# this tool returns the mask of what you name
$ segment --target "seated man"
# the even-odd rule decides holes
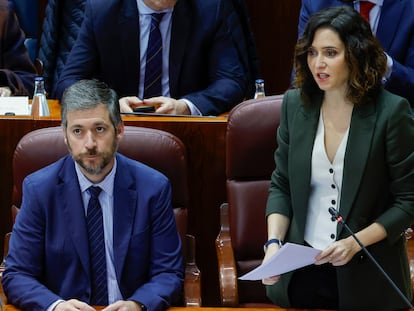
[[[171,201],[171,187],[167,178],[154,169],[116,153],[117,147],[124,134],[124,128],[120,114],[117,94],[103,83],[96,80],[80,80],[67,89],[63,95],[61,113],[64,140],[71,154],[27,177],[23,183],[23,197],[21,209],[13,228],[6,269],[3,275],[3,287],[9,302],[24,310],[68,310],[72,309],[93,311],[92,305],[109,305],[108,310],[164,310],[179,299],[182,292],[183,276],[181,241],[176,227]]]
[[[151,0],[91,0],[86,3],[83,23],[76,42],[68,57],[56,88],[55,97],[60,98],[65,88],[82,78],[96,78],[105,82],[122,97],[120,101],[122,112],[131,112],[133,106],[145,104],[157,106],[156,113],[206,115],[216,115],[229,110],[235,105],[242,101],[246,92],[246,80],[245,73],[236,48],[229,33],[227,18],[231,13],[222,0],[167,0],[163,1]],[[163,13],[158,26],[151,25],[156,13]],[[151,62],[146,58],[153,53],[153,48],[157,53],[158,62]],[[152,33],[157,34],[159,40],[151,41]],[[152,79],[145,76],[152,75]]]
[[[32,95],[34,84],[34,78],[36,75],[36,70],[30,59],[28,52],[24,44],[25,38],[24,34],[21,29],[17,18],[14,9],[12,2],[5,0],[0,0],[0,86],[0,96],[25,95]]]

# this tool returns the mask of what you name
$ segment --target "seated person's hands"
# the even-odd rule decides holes
[[[0,87],[0,96],[3,97],[11,96],[11,91],[10,87],[6,86],[2,86],[4,87]]]
[[[91,311],[95,311],[95,309],[84,302],[80,301],[76,299],[70,299],[72,300],[64,301],[63,301],[57,304],[55,308],[52,310],[57,311],[67,311],[74,310]]]
[[[271,243],[267,248],[264,259],[263,258],[263,263],[270,259],[280,248],[279,244],[275,243]],[[276,275],[278,276],[274,276],[262,279],[262,284],[267,285],[272,285],[279,281],[280,277],[280,275]]]
[[[135,96],[129,96],[127,97],[123,97],[119,99],[120,109],[121,113],[129,113],[133,112],[133,108],[135,107],[143,104],[143,102],[142,100]]]
[[[144,99],[144,104],[148,105],[152,105],[156,107],[156,113],[165,114],[169,114],[188,115],[190,114],[190,110],[187,104],[184,100],[177,100],[172,98],[166,97],[155,97],[148,99]]]
[[[154,106],[156,109],[155,113],[164,114],[173,114],[190,115],[190,110],[187,104],[184,100],[177,100],[172,98],[164,97],[156,97],[148,99],[142,100],[137,97],[133,96],[127,96],[129,97],[124,97],[119,100],[120,107],[121,113],[128,113],[133,112],[133,108],[139,106],[143,105]]]

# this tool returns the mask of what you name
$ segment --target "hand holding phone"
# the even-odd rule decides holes
[[[144,105],[142,106],[138,106],[133,108],[133,112],[144,113],[151,113],[155,112],[155,107],[153,106]]]

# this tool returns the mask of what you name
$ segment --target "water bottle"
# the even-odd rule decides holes
[[[47,101],[45,88],[44,85],[44,78],[42,77],[35,77],[35,85],[33,97],[32,101],[32,105],[29,108],[31,115],[36,116],[50,116],[50,113]]]
[[[256,99],[260,98],[264,98],[265,96],[264,80],[262,79],[257,79],[255,82],[255,93],[254,98]]]

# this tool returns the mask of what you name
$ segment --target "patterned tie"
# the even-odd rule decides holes
[[[370,20],[369,15],[371,10],[375,5],[375,4],[369,1],[360,1],[360,12],[361,16],[362,16],[369,22]]]
[[[91,305],[104,306],[108,305],[107,275],[106,266],[104,235],[102,211],[98,197],[102,189],[98,187],[91,186],[88,190],[90,197],[87,213],[87,224],[89,240],[89,244],[91,267],[91,272],[92,280],[91,285],[92,289],[91,296]]]
[[[144,91],[144,98],[149,98],[162,95],[161,81],[162,73],[162,41],[161,34],[159,28],[159,24],[165,13],[152,13],[151,16],[151,25],[148,43],[147,53],[145,74]]]

